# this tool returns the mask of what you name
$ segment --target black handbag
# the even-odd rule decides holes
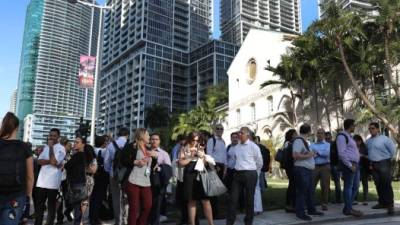
[[[200,176],[204,191],[205,195],[209,197],[212,197],[221,195],[227,192],[227,189],[219,177],[215,169],[209,168],[205,168],[204,171],[200,172]]]
[[[69,187],[67,195],[67,199],[70,204],[73,205],[81,202],[84,200],[88,199],[89,195],[88,194],[88,189],[86,186],[86,182],[84,183],[74,184],[70,184]]]

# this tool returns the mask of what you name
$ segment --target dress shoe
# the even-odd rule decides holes
[[[344,215],[350,216],[359,217],[363,216],[363,213],[357,210],[351,209],[353,210],[351,210],[348,212],[343,212]]]
[[[300,215],[302,216],[296,215],[296,217],[302,220],[309,221],[313,220],[312,219],[310,216],[306,215]]]
[[[316,210],[314,211],[310,211],[307,213],[308,215],[323,216],[324,214],[325,213]]]
[[[373,206],[372,209],[381,209],[388,208],[386,206],[379,204],[377,204]]]
[[[395,207],[391,206],[387,208],[388,212],[387,210],[388,215],[393,215],[394,213],[394,208]]]

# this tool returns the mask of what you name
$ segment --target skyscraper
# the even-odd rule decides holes
[[[85,91],[78,84],[79,55],[88,55],[91,42],[90,55],[96,55],[96,48],[98,29],[99,12],[94,10],[93,37],[90,41],[92,11],[90,7],[79,4],[70,4],[65,0],[31,0],[27,8],[19,76],[17,104],[17,113],[20,119],[24,120],[26,116],[32,114],[31,118],[32,123],[29,129],[32,129],[30,141],[35,145],[42,144],[46,139],[48,130],[53,127],[60,128],[62,134],[72,138],[80,117],[88,118],[91,112],[92,94],[89,90],[86,116],[84,114],[84,107]]]
[[[301,7],[300,0],[221,0],[221,24],[222,40],[238,45],[242,44],[250,29],[253,28],[267,30],[273,30],[296,34],[301,32],[301,13],[300,11]]]
[[[185,111],[197,104],[198,100],[203,93],[206,84],[211,85],[216,84],[221,80],[227,80],[226,73],[219,75],[213,68],[218,59],[222,68],[231,61],[237,48],[231,44],[210,40],[212,20],[212,0],[143,0],[139,1],[125,0],[108,0],[106,5],[113,5],[113,10],[107,12],[105,18],[102,63],[102,67],[100,79],[99,127],[105,128],[104,132],[115,133],[119,127],[125,126],[131,129],[143,126],[145,108],[156,103],[166,106],[170,111]],[[208,65],[207,76],[202,77],[203,87],[197,77],[201,75],[200,71],[205,71]],[[206,57],[212,64],[205,64],[206,59],[197,56]],[[213,51],[218,49],[220,53],[214,54],[208,50]],[[188,68],[201,68],[194,72]],[[225,58],[225,53],[231,57]],[[193,54],[197,55],[191,60]],[[203,67],[197,66],[199,62]]]
[[[15,89],[15,91],[14,89],[10,98],[10,106],[9,111],[14,113],[16,112],[16,108],[17,94],[17,89]]]
[[[319,16],[320,18],[324,16],[325,10],[324,12],[323,6],[330,2],[334,1],[336,3],[344,9],[349,9],[357,11],[362,11],[368,14],[373,15],[378,12],[376,10],[372,5],[370,0],[319,0]]]

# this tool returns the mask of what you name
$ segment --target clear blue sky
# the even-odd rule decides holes
[[[0,118],[9,110],[10,99],[12,91],[17,87],[17,83],[19,70],[20,57],[22,42],[26,8],[29,0],[17,0],[13,1],[2,1],[2,5],[0,8],[0,31],[2,31],[2,35],[0,35]],[[317,18],[317,0],[302,0],[302,16],[303,30],[305,30],[311,22]],[[216,38],[220,36],[219,25],[219,19],[214,19],[214,27],[218,27],[214,30],[213,37]],[[219,18],[219,0],[214,0],[214,18]],[[97,2],[105,2],[101,0]]]

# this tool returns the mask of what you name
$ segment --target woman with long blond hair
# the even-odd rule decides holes
[[[204,142],[202,145],[201,135],[197,132],[192,132],[188,135],[185,146],[181,149],[179,157],[179,165],[184,167],[184,173],[183,177],[184,185],[184,198],[188,203],[189,225],[195,225],[196,210],[197,201],[201,201],[203,208],[204,214],[206,218],[209,225],[214,225],[213,220],[212,209],[209,196],[208,198],[205,193],[201,182],[198,178],[199,172],[195,170],[195,166],[198,160],[202,160],[206,163],[205,159],[204,146]]]
[[[134,142],[129,144],[122,150],[123,152],[121,156],[121,164],[126,167],[131,168],[128,178],[124,185],[125,191],[128,196],[129,211],[128,218],[128,225],[145,225],[147,224],[152,204],[152,194],[151,189],[150,174],[152,167],[152,157],[155,157],[154,152],[149,152],[146,147],[149,142],[150,137],[146,129],[142,128],[138,128],[135,133]]]

